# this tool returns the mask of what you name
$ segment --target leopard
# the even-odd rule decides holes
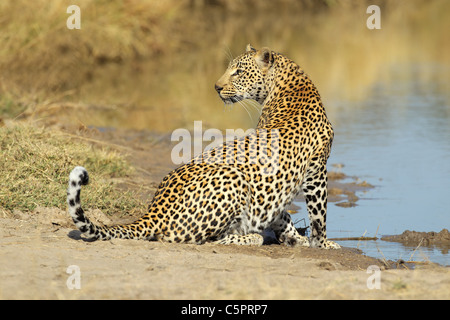
[[[82,166],[75,167],[70,174],[67,195],[68,211],[78,229],[86,240],[108,240],[113,238],[132,239],[198,244],[211,243],[227,245],[240,245],[261,246],[264,242],[264,232],[271,229],[278,243],[293,247],[310,247],[326,249],[339,249],[341,245],[327,239],[326,230],[327,196],[327,164],[334,135],[332,126],[327,117],[318,91],[308,75],[291,59],[266,47],[257,50],[249,44],[243,53],[231,60],[224,73],[213,87],[225,105],[233,104],[246,99],[254,100],[262,106],[256,128],[243,137],[237,137],[218,146],[210,148],[167,174],[160,183],[144,215],[131,223],[106,226],[92,223],[86,215],[81,205],[81,188],[89,183],[88,171]],[[299,235],[287,208],[302,190],[305,198],[309,221],[309,236]]]

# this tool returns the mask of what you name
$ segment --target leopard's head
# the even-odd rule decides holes
[[[246,48],[246,52],[237,57],[231,61],[227,69],[220,79],[215,83],[215,88],[221,99],[227,104],[231,104],[246,99],[252,99],[262,104],[268,94],[267,77],[269,70],[273,67],[274,57],[273,52],[268,48],[263,48],[259,50],[254,49],[249,43]]]

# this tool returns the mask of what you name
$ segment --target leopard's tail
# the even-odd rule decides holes
[[[92,240],[108,240],[112,238],[139,239],[152,239],[153,231],[151,235],[148,228],[142,228],[142,218],[130,224],[110,226],[98,226],[92,223],[86,216],[81,206],[80,194],[81,192],[81,187],[89,183],[89,178],[88,173],[85,168],[78,166],[71,171],[69,178],[69,183],[67,193],[67,200],[69,212],[75,224],[85,237]]]
[[[81,186],[89,184],[89,177],[86,169],[80,166],[76,166],[71,172],[69,178],[69,184],[67,192],[67,200],[69,212],[75,224],[85,237],[89,239],[96,240],[101,238],[99,227],[95,225],[85,216],[84,211],[81,206],[80,194],[81,192]]]

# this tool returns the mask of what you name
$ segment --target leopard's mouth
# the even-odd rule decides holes
[[[225,104],[233,104],[240,101],[244,100],[244,96],[240,95],[236,95],[228,97],[223,97],[220,95],[219,95],[222,100],[223,100]]]

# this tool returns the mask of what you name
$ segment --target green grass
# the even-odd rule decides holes
[[[91,177],[91,182],[82,193],[82,203],[87,208],[97,208],[108,214],[119,212],[123,214],[131,211],[135,208],[141,208],[142,204],[132,192],[119,190],[114,183],[118,178],[125,177],[133,173],[133,169],[121,155],[112,150],[95,148],[88,144],[73,139],[61,132],[19,124],[15,124],[0,128],[0,171],[1,175],[0,194],[0,210],[7,213],[17,209],[23,211],[31,211],[37,207],[57,207],[62,209],[66,208],[66,192],[69,173],[75,166],[80,165],[85,166]]]

